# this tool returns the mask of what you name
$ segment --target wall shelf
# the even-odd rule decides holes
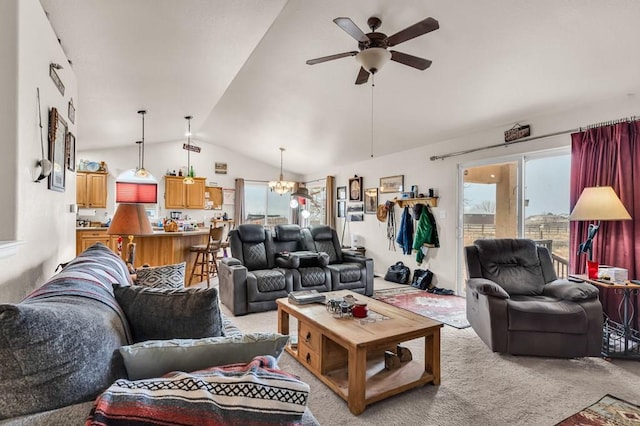
[[[401,208],[407,207],[412,207],[418,204],[426,204],[432,207],[438,207],[438,197],[431,197],[409,198],[397,198],[397,197],[392,200]]]

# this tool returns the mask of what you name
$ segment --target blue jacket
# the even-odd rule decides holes
[[[412,217],[410,213],[409,207],[405,207],[401,218],[401,222],[399,230],[396,241],[403,249],[403,255],[411,254],[412,250],[413,240],[413,222]]]

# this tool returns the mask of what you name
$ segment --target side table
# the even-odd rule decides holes
[[[571,277],[583,280],[600,288],[608,289],[617,294],[622,294],[622,298],[620,306],[622,309],[622,324],[612,320],[605,315],[605,319],[603,329],[603,335],[602,356],[612,358],[625,358],[640,359],[640,331],[633,328],[633,320],[636,315],[631,297],[640,293],[640,285],[627,282],[623,284],[614,283],[602,280],[596,280],[590,279],[585,275],[576,275],[570,274]]]

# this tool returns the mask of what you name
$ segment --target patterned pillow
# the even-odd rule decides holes
[[[299,424],[306,409],[310,387],[291,374],[278,370],[274,357],[256,357],[250,364],[236,364],[206,369],[191,373],[173,372],[161,378],[132,381],[122,379],[116,381],[98,398],[87,420],[86,425],[121,424],[204,424],[211,425],[234,424],[286,425]]]
[[[152,340],[122,347],[118,350],[123,356],[129,379],[134,380],[159,377],[172,371],[183,371],[188,372],[223,365],[237,363],[249,363],[255,356],[270,355],[278,360],[289,339],[288,336],[276,333],[262,332],[264,333],[250,333],[242,335],[195,339]]]
[[[178,264],[150,267],[143,267],[136,270],[136,285],[159,288],[179,288],[184,287],[185,279],[185,273],[186,261]]]

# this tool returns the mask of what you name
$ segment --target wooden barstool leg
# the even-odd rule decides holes
[[[197,252],[194,261],[192,268],[191,273],[189,280],[188,286],[190,286],[192,282],[194,275],[196,275],[195,271],[198,264],[199,256],[200,256],[200,252]]]
[[[203,272],[206,271],[206,274],[207,288],[210,288],[210,273],[208,252],[203,252],[203,262],[202,269],[203,267]]]

